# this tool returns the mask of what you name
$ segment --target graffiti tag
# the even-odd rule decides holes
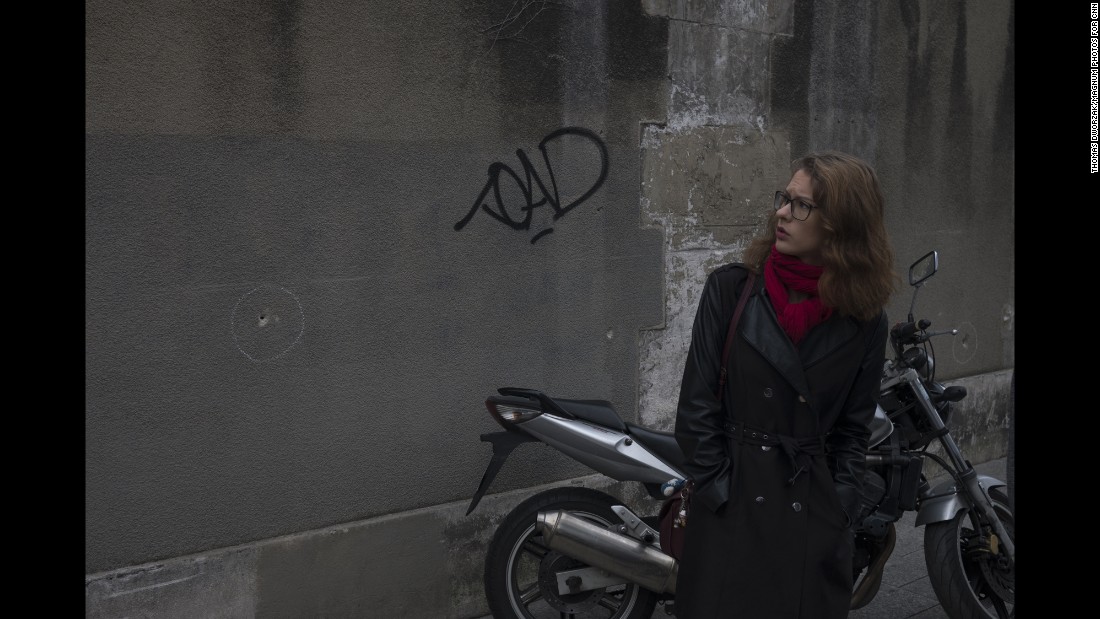
[[[517,149],[516,154],[522,166],[523,178],[507,165],[501,162],[494,162],[487,168],[488,179],[466,216],[454,225],[454,231],[460,231],[473,217],[479,208],[492,217],[515,230],[530,230],[534,209],[548,205],[553,211],[552,222],[557,220],[592,196],[602,185],[608,173],[608,152],[605,144],[594,132],[580,127],[565,127],[550,133],[539,144],[550,185],[549,189],[535,170],[529,158],[522,149]],[[547,150],[547,145],[559,138],[570,135],[584,138],[596,145],[601,159],[599,176],[581,196],[562,206],[557,183]],[[518,211],[516,217],[511,213],[501,192],[500,180],[503,173],[514,181],[523,196],[523,204],[513,207],[513,211]],[[532,244],[553,231],[552,227],[537,233],[531,240]],[[493,191],[492,207],[487,197]]]

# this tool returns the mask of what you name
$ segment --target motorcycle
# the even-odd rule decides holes
[[[879,588],[884,564],[895,544],[895,524],[906,511],[916,511],[915,526],[924,526],[924,552],[929,581],[946,614],[953,619],[984,617],[1003,619],[1014,617],[1014,520],[1008,499],[1008,485],[1003,481],[976,472],[948,430],[954,404],[968,395],[964,386],[945,386],[935,380],[935,356],[931,341],[934,336],[958,334],[958,329],[932,332],[927,318],[914,322],[913,312],[920,287],[939,270],[938,252],[931,251],[909,266],[908,280],[914,291],[906,321],[895,324],[888,334],[894,357],[885,361],[868,454],[861,516],[855,528],[854,575],[856,579],[851,608],[860,608],[871,601]],[[937,463],[947,479],[932,488],[923,467],[926,458]],[[942,456],[928,450],[935,442],[942,448]]]
[[[929,580],[945,612],[953,619],[1014,617],[1014,525],[1005,482],[975,471],[948,430],[953,404],[966,397],[966,387],[937,383],[932,337],[957,333],[956,329],[932,332],[927,318],[914,322],[913,310],[920,287],[939,270],[938,253],[933,250],[910,265],[908,281],[914,289],[907,321],[894,324],[889,335],[893,356],[884,363],[877,409],[872,422],[861,514],[854,525],[852,610],[868,605],[878,593],[886,563],[895,546],[896,524],[906,512],[915,512],[915,526],[924,526],[924,551]],[[485,595],[494,619],[536,619],[561,616],[618,619],[649,619],[660,602],[668,615],[674,615],[678,561],[661,550],[658,515],[640,516],[610,494],[594,488],[552,487],[525,499],[504,517],[488,546],[484,571]],[[484,402],[489,414],[505,430],[480,435],[493,446],[493,454],[466,513],[472,513],[513,450],[524,443],[542,442],[617,482],[637,482],[657,507],[684,481],[683,456],[672,434],[624,421],[608,401],[555,398],[535,389],[501,388]],[[933,487],[923,467],[926,459],[934,461],[947,479]],[[941,446],[943,456],[928,450],[933,443]]]

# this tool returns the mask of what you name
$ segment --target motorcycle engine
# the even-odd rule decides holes
[[[865,523],[867,517],[871,515],[882,501],[886,494],[886,482],[882,477],[873,471],[867,470],[864,479],[864,488],[861,497],[861,510],[855,536],[855,543],[853,557],[853,578],[857,583],[861,573],[870,563],[875,545],[880,537],[873,526],[868,527]]]
[[[860,521],[874,511],[885,497],[886,491],[886,481],[877,473],[868,469],[865,475],[863,492],[861,496],[861,506]]]

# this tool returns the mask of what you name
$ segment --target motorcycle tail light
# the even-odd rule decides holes
[[[503,427],[509,430],[512,425],[527,421],[542,414],[541,409],[531,405],[530,401],[522,400],[491,397],[484,402],[491,416]]]

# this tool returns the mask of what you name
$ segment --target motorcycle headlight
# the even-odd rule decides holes
[[[926,355],[926,362],[925,366],[921,371],[922,374],[925,380],[930,380],[934,376],[935,372],[934,364],[935,365],[934,359],[931,355]]]
[[[932,402],[945,425],[949,424],[952,411],[951,398],[945,397],[946,391],[945,387],[940,383],[932,383],[926,385],[926,389]]]
[[[487,399],[485,405],[490,414],[502,427],[512,430],[511,426],[527,421],[542,414],[542,410],[536,406],[533,406],[530,400],[523,400],[512,398],[501,398],[493,396]]]

